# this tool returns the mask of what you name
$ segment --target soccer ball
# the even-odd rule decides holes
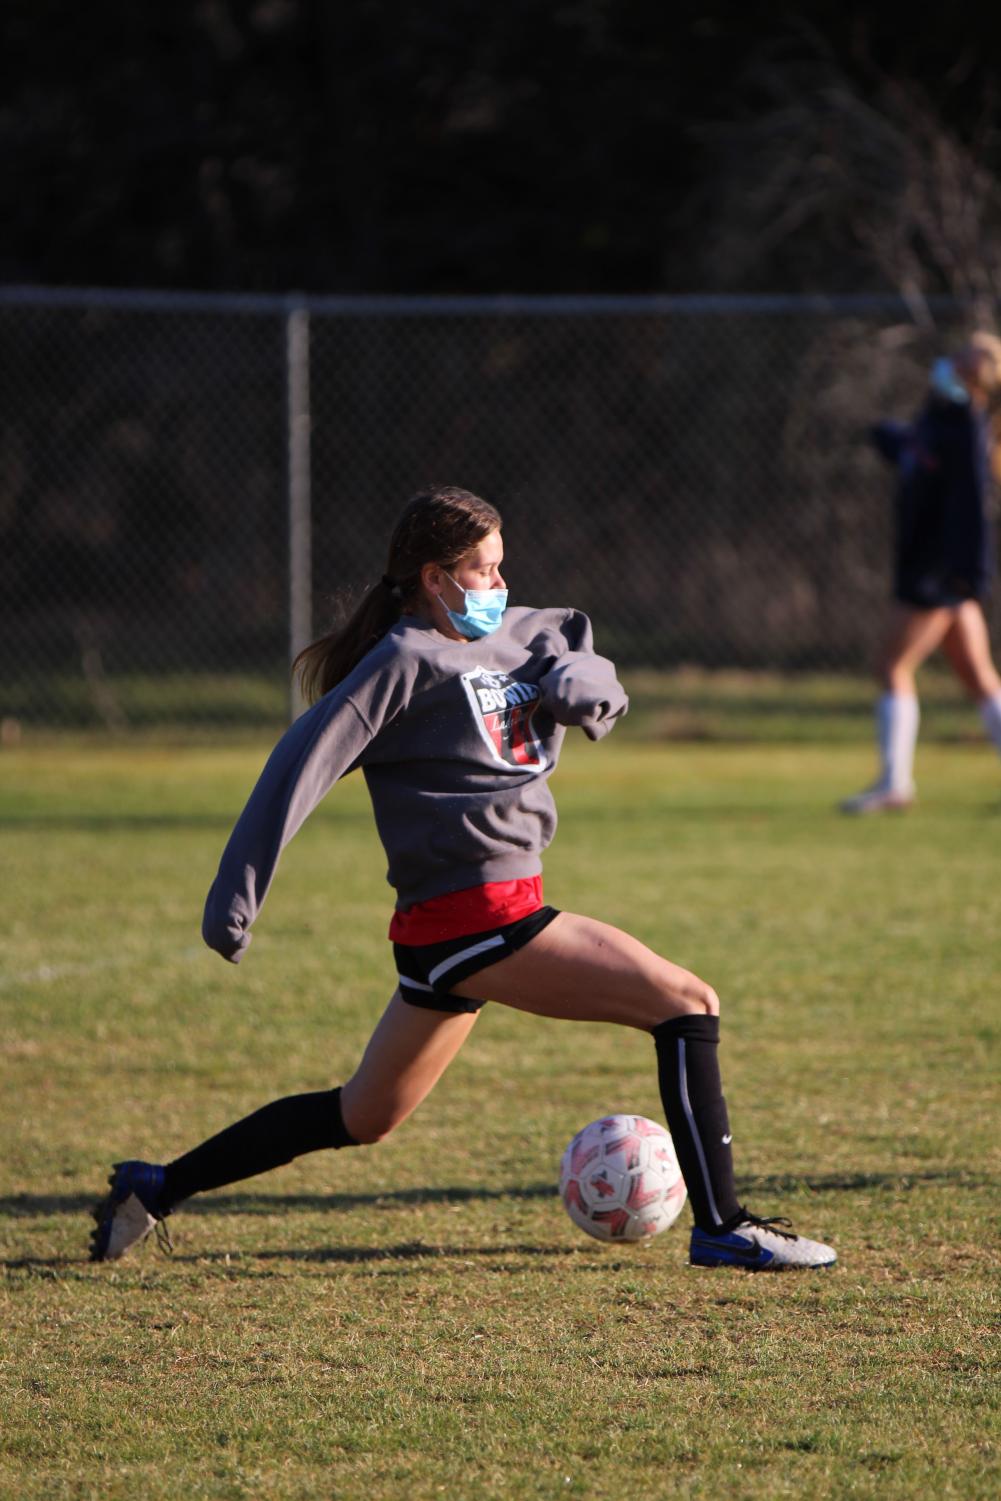
[[[686,1200],[686,1191],[670,1134],[662,1125],[641,1116],[619,1114],[601,1118],[584,1127],[569,1144],[562,1157],[559,1189],[565,1208],[575,1224],[598,1240],[635,1242],[664,1231],[676,1220]]]

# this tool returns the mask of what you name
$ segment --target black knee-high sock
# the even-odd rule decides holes
[[[710,1232],[719,1232],[738,1220],[740,1211],[734,1184],[730,1131],[718,1064],[719,1016],[691,1013],[661,1023],[652,1029],[657,1052],[660,1090],[666,1116],[686,1185],[696,1225]]]
[[[245,1179],[285,1164],[304,1153],[358,1144],[345,1127],[341,1110],[339,1088],[304,1094],[278,1099],[228,1127],[165,1167],[164,1208],[168,1208],[196,1193]]]

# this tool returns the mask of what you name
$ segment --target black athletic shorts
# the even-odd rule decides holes
[[[898,563],[894,584],[894,594],[897,601],[913,609],[926,610],[957,607],[969,599],[984,600],[988,592],[987,585],[976,588],[972,582],[953,573],[946,573],[939,570],[927,570],[909,569]]]
[[[929,587],[908,587],[897,587],[894,599],[912,609],[927,611],[942,608],[956,608],[971,598],[979,598],[973,593],[959,593],[949,590],[943,586]]]
[[[450,994],[450,988],[463,979],[517,951],[546,927],[558,915],[558,910],[550,906],[543,906],[534,912],[512,923],[489,930],[430,944],[411,946],[393,943],[401,995],[404,1000],[419,1007],[456,1013],[477,1012],[485,1002]]]

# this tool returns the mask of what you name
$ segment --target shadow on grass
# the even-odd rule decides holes
[[[860,1191],[868,1189],[887,1189],[908,1191],[921,1186],[937,1184],[948,1185],[955,1188],[976,1189],[992,1186],[994,1180],[991,1175],[979,1174],[959,1168],[909,1173],[860,1173],[823,1176],[783,1174],[750,1176],[737,1178],[739,1193],[790,1193],[804,1191],[819,1193]]]
[[[207,1261],[229,1265],[243,1261],[282,1261],[349,1264],[379,1262],[404,1262],[428,1259],[464,1259],[511,1256],[515,1255],[542,1258],[564,1258],[577,1255],[580,1247],[517,1243],[494,1245],[449,1245],[413,1241],[382,1247],[358,1246],[348,1247],[326,1246],[311,1248],[262,1249],[250,1252],[216,1252],[174,1256],[170,1259],[179,1262],[197,1263]]]
[[[218,1192],[201,1195],[178,1206],[182,1215],[201,1214],[273,1215],[295,1210],[332,1213],[351,1209],[514,1200],[522,1201],[552,1199],[557,1196],[556,1184],[547,1182],[498,1188],[453,1186],[449,1187],[424,1187],[363,1193],[290,1193]],[[906,1173],[865,1173],[821,1175],[783,1174],[748,1176],[737,1179],[740,1194],[812,1192],[816,1193],[856,1192],[870,1190],[909,1191],[922,1186],[939,1185],[971,1190],[990,1187],[994,1182],[993,1176],[958,1168]],[[89,1212],[100,1198],[99,1191],[92,1194],[21,1194],[0,1198],[0,1215],[19,1219]]]
[[[520,1242],[496,1245],[449,1245],[416,1240],[384,1246],[331,1246],[174,1254],[167,1261],[192,1265],[208,1263],[250,1271],[253,1262],[290,1262],[346,1265],[376,1263],[387,1265],[435,1259],[467,1260],[490,1258],[531,1257],[550,1262],[580,1255],[583,1247]],[[386,1208],[395,1204],[460,1203],[484,1200],[555,1199],[555,1188],[548,1183],[502,1189],[466,1188],[414,1189],[376,1194],[224,1194],[202,1197],[181,1206],[181,1214],[274,1214],[288,1210],[335,1211],[361,1206]],[[826,1193],[874,1190],[909,1191],[924,1185],[946,1185],[954,1189],[977,1189],[992,1186],[993,1178],[956,1169],[906,1174],[873,1173],[821,1176],[770,1175],[739,1179],[740,1194],[809,1192]],[[63,1213],[84,1214],[92,1208],[95,1197],[79,1195],[21,1195],[0,1199],[0,1213],[23,1218]],[[0,1258],[0,1268],[58,1278],[59,1271],[91,1264],[88,1257],[24,1257]],[[602,1250],[615,1252],[615,1245]]]
[[[545,1183],[492,1189],[484,1187],[427,1187],[372,1193],[287,1194],[227,1193],[207,1194],[186,1202],[181,1210],[185,1214],[274,1214],[291,1210],[330,1212],[365,1207],[555,1198],[557,1191],[554,1184]],[[0,1214],[18,1218],[84,1213],[92,1209],[102,1195],[97,1192],[90,1195],[21,1194],[0,1199]]]
[[[172,1253],[163,1258],[161,1266],[214,1264],[253,1275],[253,1264],[263,1262],[283,1262],[344,1265],[377,1263],[390,1267],[394,1264],[431,1260],[462,1260],[520,1257],[540,1258],[548,1261],[577,1257],[588,1247],[547,1245],[536,1243],[514,1243],[494,1245],[457,1245],[410,1241],[384,1246],[330,1246],[230,1251],[204,1251],[190,1254]],[[60,1271],[94,1265],[88,1256],[34,1257],[0,1258],[0,1269],[9,1272],[22,1271],[57,1279]],[[635,1248],[624,1244],[617,1249],[629,1251]],[[614,1253],[617,1247],[611,1246],[606,1249]],[[138,1264],[130,1259],[130,1268]]]

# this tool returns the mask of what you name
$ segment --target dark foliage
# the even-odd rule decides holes
[[[162,5],[113,0],[85,7],[62,0],[7,0],[0,14],[0,279],[60,284],[341,291],[690,290],[721,274],[706,252],[702,205],[711,159],[699,127],[754,116],[744,65],[770,36],[809,20],[863,86],[875,67],[923,80],[961,130],[973,96],[981,97],[992,17],[980,7],[944,6],[915,26],[913,6],[806,5],[640,0],[508,0],[492,7],[479,0],[188,0]],[[775,284],[767,265],[755,270],[755,284]],[[774,271],[788,287],[790,268],[779,260]]]

